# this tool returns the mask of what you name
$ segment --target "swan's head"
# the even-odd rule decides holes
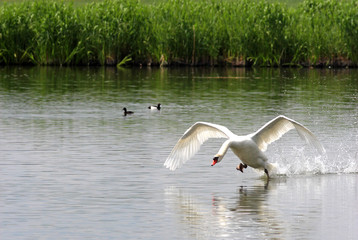
[[[218,154],[216,155],[215,155],[213,159],[213,163],[210,165],[213,166],[222,160],[223,156]]]

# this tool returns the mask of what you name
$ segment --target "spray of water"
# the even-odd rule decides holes
[[[273,159],[272,164],[274,167],[272,171],[271,176],[311,175],[322,174],[331,174],[354,173],[358,173],[358,152],[356,152],[352,149],[350,149],[343,145],[340,145],[333,151],[328,150],[324,155],[318,155],[308,151],[306,147],[298,148],[295,147],[293,151],[280,151],[274,154],[271,158]]]

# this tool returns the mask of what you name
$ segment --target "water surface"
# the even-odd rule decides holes
[[[2,239],[169,239],[222,239],[353,239],[357,236],[358,216],[358,164],[358,70],[227,69],[197,68],[162,69],[66,68],[35,67],[31,68],[0,68],[0,235]],[[283,114],[300,122],[315,133],[327,150],[326,155],[321,156],[291,131],[278,141],[270,145],[266,153],[271,162],[278,164],[278,175],[268,183],[262,173],[247,168],[243,174],[234,169],[239,162],[230,150],[221,163],[210,168],[211,161],[224,140],[219,139],[209,140],[192,160],[174,172],[165,169],[162,164],[180,136],[196,121],[206,121],[224,125],[237,134],[246,134],[254,131],[279,114]],[[147,106],[162,103],[162,111],[148,110]],[[123,106],[135,112],[132,116],[123,116]]]

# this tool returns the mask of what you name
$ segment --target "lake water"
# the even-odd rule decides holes
[[[253,70],[234,68],[184,68],[164,69],[152,68],[136,69],[90,68],[13,67],[0,69],[0,239],[358,239],[358,70],[259,69]],[[212,159],[221,146],[223,139],[213,139],[204,144],[198,154],[181,168],[173,172],[163,167],[163,163],[178,139],[195,121],[205,121],[224,125],[238,135],[251,133],[279,114],[283,114],[300,122],[314,132],[328,152],[322,156],[301,140],[295,131],[289,132],[282,138],[269,146],[266,153],[271,162],[278,164],[278,175],[268,182],[262,173],[249,168],[242,173],[235,169],[239,161],[230,150],[221,163],[211,167]],[[148,110],[147,106],[162,103],[162,111]],[[135,112],[133,115],[123,116],[122,107]]]

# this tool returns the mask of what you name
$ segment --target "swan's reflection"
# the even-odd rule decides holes
[[[183,232],[187,233],[191,237],[198,239],[206,239],[209,235],[206,229],[209,229],[210,224],[208,215],[209,209],[205,209],[206,205],[202,204],[191,194],[182,189],[175,187],[170,187],[165,190],[165,201],[168,208],[170,212],[174,212],[177,217],[178,225],[183,227]],[[184,235],[182,239],[185,239]]]
[[[275,237],[280,239],[284,230],[281,226],[283,225],[275,210],[271,209],[267,203],[268,193],[275,190],[276,181],[271,181],[268,183],[260,182],[253,186],[239,186],[235,194],[228,198],[212,194],[212,205],[207,204],[194,194],[188,193],[184,189],[173,187],[168,188],[165,192],[167,205],[172,209],[179,218],[180,224],[189,235],[198,239],[206,239],[214,237],[227,238],[233,239],[238,238],[242,239],[249,238]]]

